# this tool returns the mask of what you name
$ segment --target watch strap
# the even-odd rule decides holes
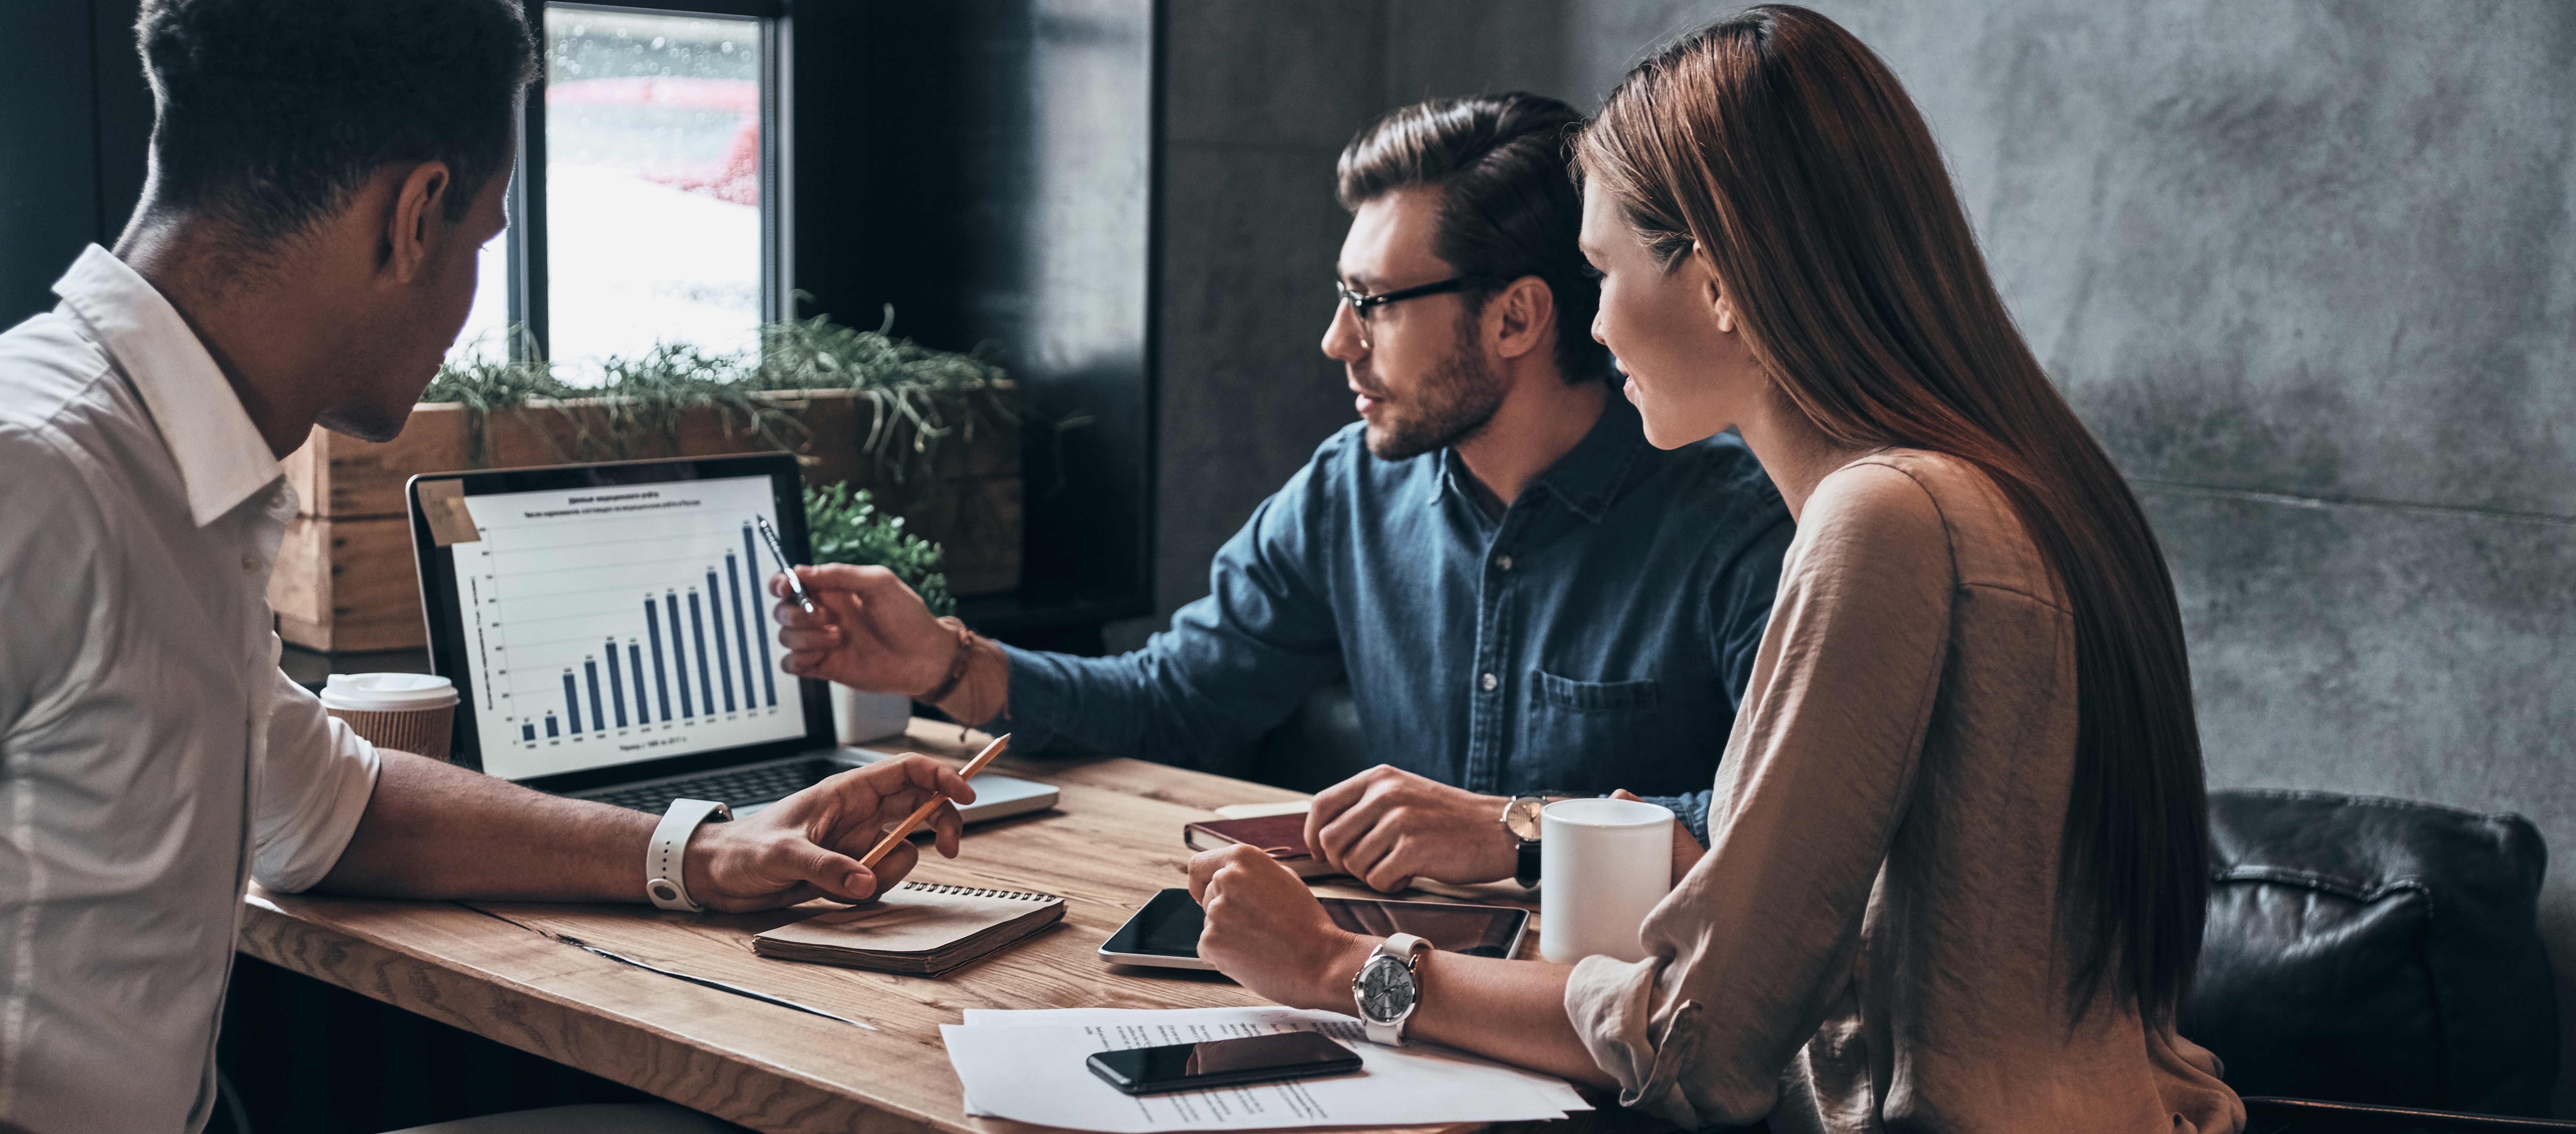
[[[1539,885],[1541,874],[1540,858],[1541,840],[1535,835],[1523,836],[1520,829],[1513,826],[1512,820],[1520,810],[1524,800],[1535,800],[1542,811],[1549,799],[1557,797],[1558,793],[1521,793],[1510,797],[1505,808],[1503,820],[1507,832],[1517,840],[1517,857],[1514,882],[1523,889],[1533,889]]]
[[[731,820],[730,807],[719,801],[688,799],[674,800],[655,829],[646,853],[646,893],[658,909],[703,913],[704,907],[691,897],[685,885],[685,849],[695,830],[705,822]]]

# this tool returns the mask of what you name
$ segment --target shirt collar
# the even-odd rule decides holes
[[[1623,393],[1615,388],[1610,391],[1600,415],[1582,441],[1536,482],[1558,496],[1568,507],[1591,522],[1599,523],[1607,514],[1629,480],[1629,474],[1648,445],[1643,436],[1641,415]]]
[[[1529,486],[1549,490],[1584,520],[1601,522],[1626,484],[1629,472],[1647,446],[1639,413],[1623,394],[1613,389],[1595,423],[1583,439]],[[1431,466],[1434,476],[1423,503],[1436,506],[1445,493],[1456,492],[1465,500],[1467,491],[1459,478],[1469,474],[1453,448],[1443,448]]]
[[[282,469],[208,350],[168,300],[134,270],[105,249],[91,243],[53,289],[89,329],[131,383],[149,411],[182,477],[194,522],[203,528],[282,476]]]

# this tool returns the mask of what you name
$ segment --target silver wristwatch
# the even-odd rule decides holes
[[[1418,957],[1430,947],[1429,941],[1415,935],[1399,933],[1387,937],[1370,956],[1352,980],[1354,998],[1368,1041],[1389,1046],[1403,1046],[1409,1021],[1420,1004],[1420,985],[1417,975]]]

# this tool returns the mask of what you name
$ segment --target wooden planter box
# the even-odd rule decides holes
[[[492,413],[480,431],[466,407],[450,404],[417,405],[401,437],[383,444],[360,442],[319,428],[284,464],[304,510],[290,523],[268,593],[284,639],[328,652],[420,648],[426,639],[403,488],[412,475],[483,468],[518,468],[576,462],[769,452],[777,448],[740,415],[706,407],[681,414],[674,438],[657,434],[613,438],[602,402],[578,400]],[[925,506],[915,510],[910,530],[943,545],[949,589],[960,596],[1006,592],[1019,586],[1023,496],[1020,439],[1015,432],[950,445]],[[806,459],[808,485],[849,482],[886,500],[902,491],[884,484],[862,446],[873,417],[869,405],[844,390],[768,395],[805,427],[793,450]]]

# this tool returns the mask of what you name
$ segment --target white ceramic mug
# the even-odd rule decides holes
[[[907,730],[912,716],[912,701],[902,694],[866,692],[836,683],[832,688],[836,731],[841,744],[853,745],[899,736]]]
[[[404,673],[331,674],[318,695],[328,715],[343,719],[357,734],[380,747],[411,752],[439,760],[450,759],[454,713],[460,699],[450,679],[432,675]]]
[[[1644,958],[1639,932],[1644,918],[1670,891],[1674,814],[1664,806],[1632,800],[1589,798],[1562,800],[1546,806],[1541,813],[1541,916],[1540,955],[1551,963],[1572,963],[1590,955],[1605,955],[1629,962]]]

